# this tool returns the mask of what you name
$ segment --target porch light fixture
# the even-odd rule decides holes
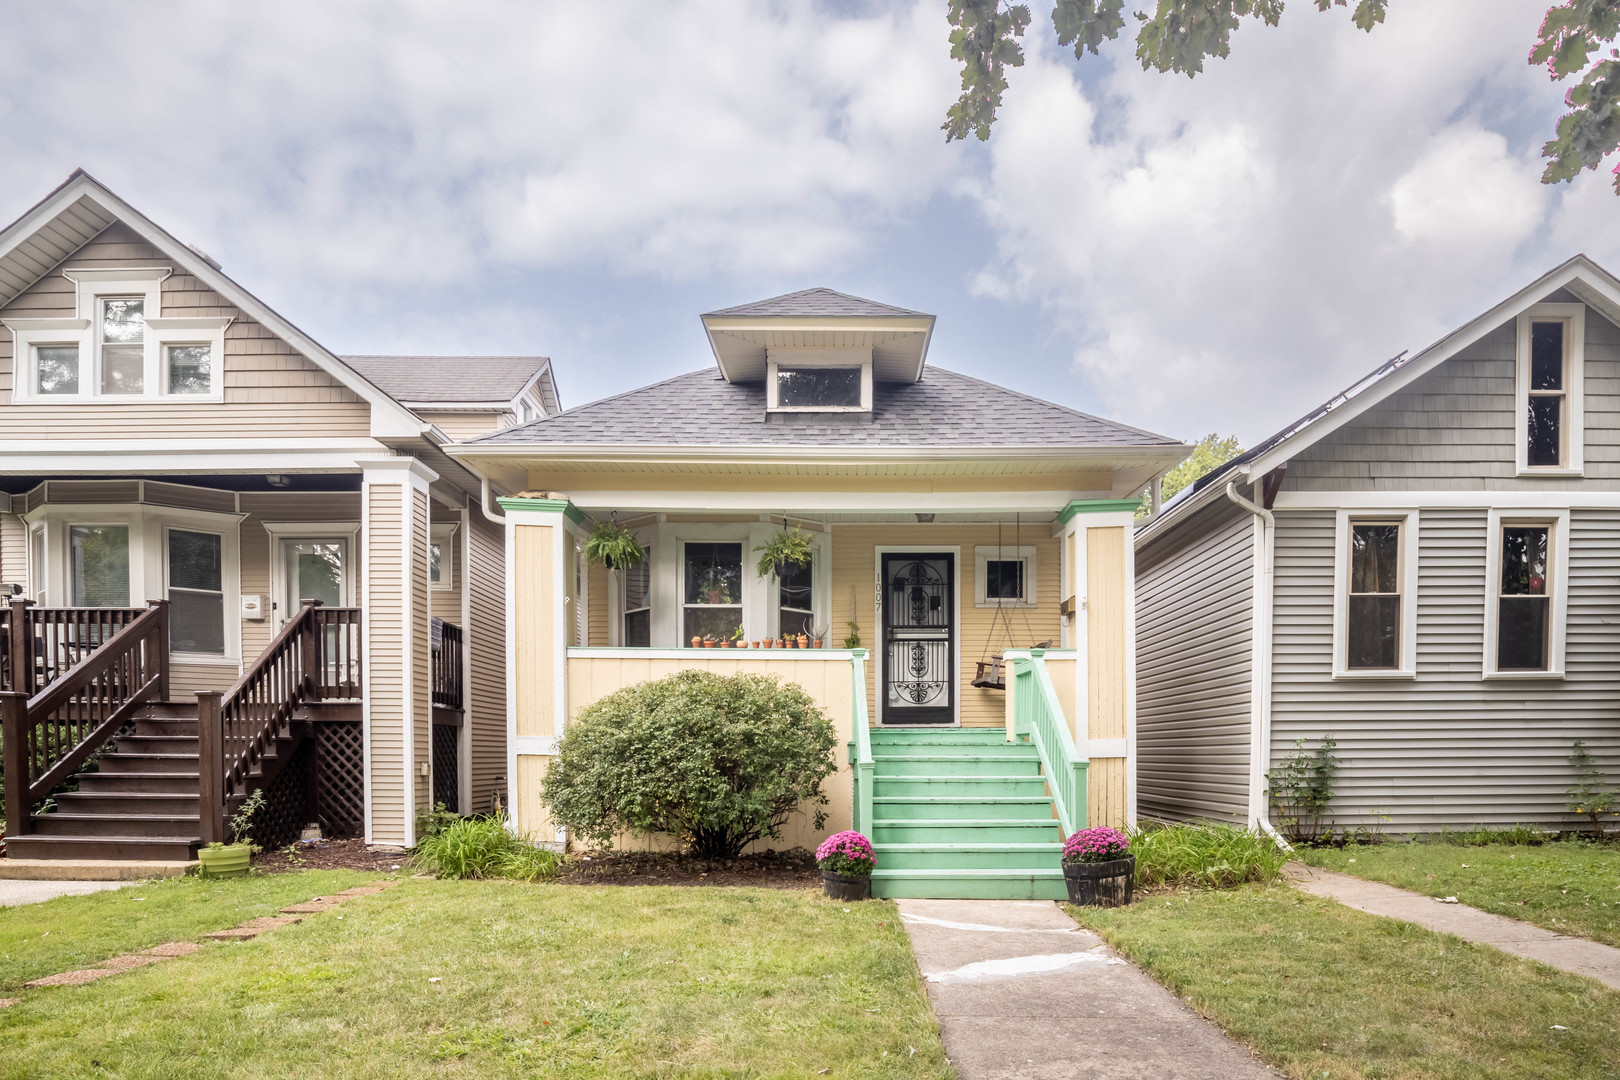
[[[917,513],[915,516],[918,523],[932,523],[935,518],[935,513]]]
[[[290,487],[291,483],[291,477],[285,474],[270,474],[265,477],[267,482],[272,488],[284,489]]]

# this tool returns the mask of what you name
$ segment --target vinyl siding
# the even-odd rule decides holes
[[[595,646],[605,646],[609,645],[610,599],[610,574],[606,567],[600,564],[590,564],[588,568],[587,595],[588,625],[588,644]]]
[[[1137,810],[1141,816],[1177,819],[1245,820],[1248,814],[1254,535],[1250,515],[1224,501],[1200,511],[1174,531],[1137,552]]]
[[[365,489],[367,519],[362,538],[369,568],[364,598],[365,697],[371,755],[365,771],[370,785],[370,840],[380,844],[401,844],[405,841],[407,793],[405,786],[406,691],[403,660],[407,637],[404,621],[406,577],[401,571],[404,565],[403,490],[399,485],[376,484]]]
[[[512,413],[501,411],[453,412],[445,411],[425,411],[417,410],[416,414],[424,421],[437,426],[454,440],[463,441],[495,431],[505,426],[512,418]]]
[[[470,808],[476,812],[488,809],[493,792],[506,789],[506,643],[504,530],[484,521],[480,513],[470,515],[468,590],[470,614],[468,631],[469,675],[468,744],[470,752]]]
[[[1470,825],[1569,825],[1565,791],[1575,780],[1568,758],[1575,739],[1583,739],[1611,770],[1620,765],[1620,510],[1572,510],[1565,679],[1492,682],[1482,679],[1487,513],[1486,509],[1423,509],[1419,524],[1416,679],[1399,682],[1333,680],[1331,676],[1334,515],[1331,511],[1279,511],[1277,522],[1272,764],[1292,750],[1295,739],[1334,735],[1341,763],[1333,812],[1338,823],[1425,832]]]
[[[0,331],[0,440],[163,438],[255,438],[305,435],[314,432],[334,437],[363,437],[369,434],[369,405],[256,321],[250,320],[191,275],[177,268],[161,285],[163,316],[232,316],[236,319],[225,332],[224,403],[171,401],[10,406],[14,375],[12,335]],[[174,267],[173,263],[122,224],[114,224],[0,310],[0,317],[74,317],[75,284],[61,275],[61,267]]]
[[[331,534],[320,527],[322,523],[357,522],[361,519],[361,495],[357,492],[244,492],[239,497],[240,510],[245,516],[239,528],[241,563],[241,591],[248,595],[258,594],[268,597],[265,620],[242,622],[242,650],[244,661],[250,665],[261,654],[279,628],[279,620],[286,612],[288,598],[274,594],[272,587],[272,561],[278,557],[275,543],[264,526],[266,522],[310,522],[308,535],[314,537]],[[351,596],[358,605],[360,594],[356,584],[361,580],[363,551],[350,551]],[[269,605],[280,605],[272,612]],[[364,542],[352,546],[363,548]]]
[[[14,513],[0,514],[0,582],[20,584],[27,588],[29,581],[27,561],[27,528],[19,515]],[[22,497],[15,497],[14,504],[20,510],[22,503]]]
[[[1526,490],[1620,490],[1620,330],[1588,306],[1585,318],[1584,478],[1516,477],[1515,472],[1515,377],[1516,323],[1505,324],[1288,462],[1284,491]],[[1563,292],[1546,299],[1567,303],[1574,298]]]
[[[414,745],[412,759],[419,770],[422,763],[431,763],[431,731],[432,717],[431,694],[431,642],[428,613],[429,588],[428,583],[429,496],[426,490],[407,487],[407,497],[410,501],[411,520],[408,557],[404,567],[410,592],[408,633],[411,662],[411,691],[408,713]],[[431,810],[431,779],[413,775],[412,805],[415,812]]]

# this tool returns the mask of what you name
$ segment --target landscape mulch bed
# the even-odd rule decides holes
[[[346,869],[364,871],[388,872],[397,867],[405,867],[409,856],[401,853],[377,852],[368,850],[364,841],[359,839],[334,839],[307,843],[300,842],[293,845],[295,852],[289,855],[285,848],[255,856],[252,862],[253,868],[268,873],[283,873],[307,870],[323,870]]]
[[[795,889],[820,887],[821,879],[812,853],[798,849],[786,852],[768,852],[744,856],[732,862],[711,861],[677,853],[634,852],[600,852],[577,856],[570,860],[559,880],[564,884],[583,885],[742,886],[764,888]]]

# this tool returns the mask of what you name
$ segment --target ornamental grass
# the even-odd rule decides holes
[[[1200,825],[1181,823],[1165,825],[1150,824],[1130,830],[1131,847],[1136,857],[1136,881],[1138,885],[1227,888],[1250,882],[1266,883],[1277,879],[1290,856],[1270,837],[1252,830],[1221,824]]]

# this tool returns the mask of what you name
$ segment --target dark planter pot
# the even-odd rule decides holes
[[[826,896],[835,900],[860,900],[865,899],[869,896],[871,880],[870,875],[842,875],[823,869],[821,873]]]
[[[1135,859],[1132,854],[1121,859],[1102,862],[1076,862],[1063,864],[1065,879],[1070,902],[1077,905],[1112,907],[1127,905],[1132,902]]]

